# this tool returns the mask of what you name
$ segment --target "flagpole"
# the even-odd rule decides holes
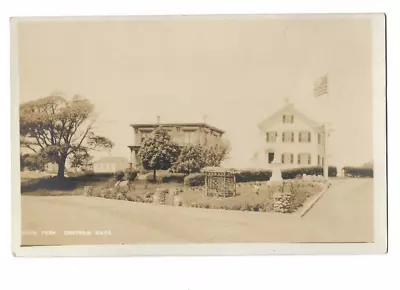
[[[329,178],[329,167],[328,156],[329,152],[328,149],[329,149],[328,142],[329,134],[328,123],[329,121],[325,119],[323,122],[322,128],[323,140],[323,150],[324,154],[323,165],[323,171],[324,179],[327,181]],[[329,114],[326,110],[326,109],[329,110],[329,86],[328,73],[325,73],[327,74],[323,77],[317,80],[316,84],[315,82],[314,92],[317,98],[325,94],[326,96],[326,104],[323,104],[324,108],[325,107],[325,116],[328,116]]]
[[[328,120],[325,120],[324,131],[325,138],[324,143],[324,156],[325,154],[324,163],[323,169],[324,171],[324,178],[327,182],[329,179],[329,143],[329,133],[328,122],[330,122],[330,112],[326,112],[326,116],[328,117]],[[329,83],[328,72],[326,75],[326,98],[326,106],[327,110],[330,110],[329,103]]]
[[[327,182],[329,178],[329,174],[328,155],[328,139],[329,135],[328,130],[326,122],[324,126],[324,161],[323,168],[324,178]]]

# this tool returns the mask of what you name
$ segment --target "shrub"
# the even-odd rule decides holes
[[[294,179],[299,175],[304,175],[302,174],[311,175],[323,175],[323,167],[301,167],[303,168],[298,168],[288,169],[282,170],[282,178],[285,179]],[[333,177],[337,176],[337,168],[332,166],[331,165],[328,169],[328,176]]]
[[[275,212],[289,213],[293,211],[294,210],[293,206],[294,194],[291,192],[279,192],[279,191],[274,194],[274,203],[273,207]]]
[[[240,170],[235,173],[236,181],[237,182],[241,182],[260,181],[267,181],[271,178],[272,172],[269,170]]]
[[[122,171],[117,171],[114,176],[117,181],[122,181],[124,177],[125,173]]]
[[[373,177],[373,168],[361,167],[345,167],[343,168],[345,176],[363,177]]]
[[[180,183],[184,182],[185,175],[181,173],[174,173],[167,171],[157,171],[156,175],[156,179],[154,182],[154,177],[152,172],[147,173],[146,176],[146,180],[149,182],[166,183],[173,182]]]
[[[184,185],[189,187],[196,186],[203,186],[205,183],[205,175],[202,173],[192,173],[194,174],[190,174],[184,178]]]
[[[124,179],[130,181],[130,182],[134,181],[137,177],[138,175],[138,171],[134,169],[129,168],[125,170]]]

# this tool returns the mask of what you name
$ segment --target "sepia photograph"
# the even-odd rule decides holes
[[[87,255],[90,245],[96,255],[162,255],[274,254],[385,253],[387,249],[385,14],[294,14],[290,15],[260,15],[14,18],[11,22],[11,36],[13,200],[13,251],[15,255],[51,255],[48,249],[62,256],[71,249],[74,255]]]

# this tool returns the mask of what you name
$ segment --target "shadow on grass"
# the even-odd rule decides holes
[[[57,195],[78,195],[83,194],[83,190],[84,186],[97,186],[109,182],[113,175],[114,174],[86,174],[77,176],[61,179],[57,177],[47,177],[29,180],[30,181],[21,182],[21,195],[38,195],[42,196]]]

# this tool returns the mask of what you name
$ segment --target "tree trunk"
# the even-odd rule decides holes
[[[156,169],[154,169],[153,174],[153,180],[156,184]]]
[[[65,164],[66,160],[65,159],[61,160],[58,164],[57,162],[58,166],[58,172],[57,177],[60,179],[64,179]]]

